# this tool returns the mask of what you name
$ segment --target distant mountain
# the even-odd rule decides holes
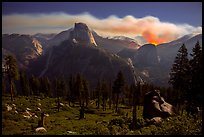
[[[94,37],[95,42],[92,43],[94,43],[100,47],[107,50],[112,53],[117,53],[123,49],[126,48],[137,49],[141,46],[135,40],[127,37],[122,36],[110,37],[105,38],[100,36],[93,30],[89,30],[88,36],[89,34],[93,36],[92,40]],[[56,35],[52,38],[45,42],[48,42],[43,45],[47,45],[49,46],[45,46],[45,50],[50,47],[60,45],[60,43],[64,41],[69,39],[70,38],[70,34],[73,30],[75,28],[71,28],[71,29],[64,31],[63,31]]]
[[[83,23],[75,23],[74,27],[58,34],[37,34],[33,35],[7,34],[2,34],[2,59],[5,55],[10,54],[16,58],[20,68],[26,68],[30,74],[34,74],[38,76],[46,76],[53,78],[60,76],[61,77],[65,76],[67,78],[70,74],[74,74],[80,72],[84,77],[90,81],[92,86],[95,84],[98,79],[105,79],[110,81],[114,80],[119,70],[123,71],[128,82],[133,83],[133,71],[130,62],[132,62],[135,70],[139,79],[159,86],[168,86],[169,73],[173,62],[181,45],[184,43],[188,49],[188,53],[190,53],[198,40],[202,46],[202,34],[190,34],[168,43],[159,44],[158,46],[151,44],[145,44],[141,46],[137,40],[122,36],[110,37],[104,37],[100,36],[93,30],[89,29],[87,25]]]
[[[91,31],[89,29],[87,25],[83,23],[75,23],[74,29],[70,32],[70,34],[69,39],[76,44],[80,45],[89,46],[97,46],[97,45]]]
[[[138,49],[140,46],[135,40],[130,38],[121,36],[115,37],[109,37],[105,38],[100,36],[95,32],[93,32],[93,35],[97,44],[104,49],[105,49],[111,52],[111,53],[115,53],[116,54],[122,50],[126,48],[134,49]]]
[[[157,50],[155,45],[151,44],[146,44],[144,45],[140,48],[139,48],[137,52],[134,60],[133,63],[138,66],[145,67],[158,65],[159,61],[158,60]]]
[[[188,53],[191,53],[193,48],[198,40],[202,47],[202,34],[196,34],[198,35],[193,34],[189,34],[182,37],[176,40],[172,41],[168,43],[159,44],[158,46],[155,46],[151,44],[146,44],[142,46],[137,50],[128,49],[124,49],[117,54],[118,55],[123,58],[128,59],[126,58],[131,58],[134,65],[139,71],[147,77],[149,77],[148,82],[161,86],[168,86],[169,75],[172,65],[180,47],[183,43],[185,44],[188,50]]]
[[[156,85],[164,85],[166,84],[162,82],[164,81],[160,81],[161,79],[163,80],[163,78],[159,63],[159,60],[157,52],[156,46],[152,44],[146,44],[142,46],[137,50],[127,49],[125,49],[118,53],[119,56],[126,59],[131,58],[132,61],[135,67],[140,73],[144,75],[143,79],[147,80],[145,81]]]
[[[133,77],[131,68],[128,64],[127,61],[121,58],[116,55],[112,54],[105,50],[98,48],[99,47],[87,46],[79,45],[77,46],[68,40],[62,43],[62,44],[58,46],[54,46],[47,54],[41,57],[35,62],[30,66],[32,72],[39,76],[47,76],[51,78],[51,79],[55,77],[63,77],[63,76],[67,78],[72,74],[81,73],[86,79],[90,81],[91,86],[95,86],[96,83],[98,79],[105,79],[109,81],[113,81],[116,77],[117,74],[121,69],[124,74],[127,81],[128,82],[132,83],[133,81]],[[38,67],[33,67],[35,66],[40,66]]]
[[[70,33],[73,29],[72,27],[71,29],[70,29],[63,31],[56,35],[52,38],[48,40],[48,45],[51,46],[56,46],[60,45],[60,43],[66,40],[68,40]]]
[[[3,34],[2,37],[2,56],[4,59],[4,56],[10,54],[17,58],[18,63],[19,61],[19,66],[22,68],[26,68],[26,67],[29,63],[31,60],[35,60],[36,59],[40,56],[41,56],[43,51],[41,43],[35,38],[29,35],[11,34]]]
[[[168,43],[160,44],[157,46],[158,57],[159,56],[162,67],[167,68],[165,69],[169,69],[171,66],[177,54],[179,49],[182,45],[184,43],[188,51],[188,53],[191,53],[197,41],[199,41],[200,45],[202,45],[202,34],[195,35],[191,34],[190,35],[186,35],[174,41]]]
[[[53,33],[49,34],[38,33],[34,35],[31,36],[37,39],[41,44],[42,46],[43,44],[43,48],[44,50],[48,47],[49,43],[49,39],[50,40],[56,36],[58,34]]]
[[[48,32],[48,34],[38,33],[34,35],[33,36],[33,37],[46,40],[49,40],[56,36],[58,34],[52,33],[49,34]]]
[[[92,86],[95,86],[98,79],[105,79],[109,81],[113,81],[116,77],[117,74],[121,69],[124,74],[127,82],[133,83],[133,72],[131,67],[127,60],[120,57],[115,54],[113,54],[106,50],[100,47],[95,45],[95,40],[93,36],[89,34],[89,29],[86,28],[86,24],[75,24],[74,29],[70,33],[69,39],[64,41],[60,45],[51,47],[48,52],[35,61],[30,65],[30,71],[36,75],[40,76],[47,76],[51,78],[58,77],[64,77],[68,78],[72,74],[81,73],[86,79],[90,81]],[[37,65],[39,67],[33,67]],[[135,71],[138,72],[138,70]],[[140,77],[140,75],[137,76]]]

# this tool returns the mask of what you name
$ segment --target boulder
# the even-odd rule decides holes
[[[35,129],[35,132],[42,133],[47,132],[47,130],[43,127],[39,127]]]
[[[144,119],[151,119],[155,117],[159,117],[164,118],[171,116],[175,114],[175,110],[174,106],[173,106],[165,101],[163,97],[160,96],[160,92],[157,90],[153,90],[155,91],[151,91],[145,94],[144,103],[143,115]]]
[[[160,117],[155,117],[149,120],[146,121],[150,124],[156,124],[154,125],[161,123],[162,122],[162,118]]]

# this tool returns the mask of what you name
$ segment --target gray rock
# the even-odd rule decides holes
[[[149,92],[145,94],[144,105],[143,115],[144,119],[151,119],[155,117],[159,117],[164,118],[171,116],[175,114],[175,110],[174,106],[173,106],[170,104],[166,102],[165,102],[164,98],[160,96],[160,92],[158,90],[154,90],[154,91]]]

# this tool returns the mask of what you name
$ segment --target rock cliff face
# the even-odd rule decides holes
[[[154,66],[158,64],[159,63],[157,55],[157,50],[155,46],[156,45],[150,44],[146,44],[144,45],[140,48],[139,48],[136,56],[135,63],[138,66],[145,67]]]
[[[47,76],[51,79],[55,77],[64,77],[69,78],[70,75],[79,73],[83,75],[83,77],[89,81],[91,87],[95,87],[98,79],[103,79],[108,81],[112,81],[116,78],[117,74],[120,70],[122,71],[127,82],[132,83],[133,81],[133,76],[131,68],[126,60],[123,59],[114,54],[112,54],[103,49],[97,47],[89,46],[83,46],[74,44],[67,40],[62,43],[58,46],[55,46],[46,53],[48,54],[43,55],[30,66],[31,70],[35,75],[42,76]],[[39,67],[34,67],[37,66]]]
[[[2,35],[2,58],[4,58],[4,56],[10,54],[14,56],[16,58],[20,68],[26,68],[30,62],[31,61],[36,59],[40,56],[42,55],[43,49],[41,43],[35,38],[29,35],[11,34],[12,35],[7,34],[3,34],[5,35]]]
[[[35,38],[32,39],[32,44],[33,44],[37,52],[35,52],[39,55],[41,55],[43,51],[42,48],[42,46],[39,41]]]
[[[75,25],[73,31],[70,32],[70,39],[73,43],[81,45],[90,46],[97,46],[96,42],[95,41],[91,31],[89,29],[87,25],[83,23],[75,23]]]

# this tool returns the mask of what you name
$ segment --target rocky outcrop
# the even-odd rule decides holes
[[[117,74],[121,69],[124,74],[126,81],[131,83],[133,80],[132,71],[129,65],[126,60],[123,59],[114,54],[112,54],[104,50],[97,47],[89,46],[84,46],[76,45],[69,42],[71,41],[66,41],[61,44],[61,45],[54,47],[53,46],[52,52],[50,51],[51,54],[46,54],[37,60],[31,64],[30,68],[32,74],[33,73],[39,76],[47,76],[52,79],[54,77],[52,76],[58,77],[65,76],[63,77],[68,77],[72,74],[82,73],[83,77],[87,79],[93,87],[94,87],[97,82],[97,79],[104,79],[108,81],[113,81],[117,75]],[[35,67],[35,66],[39,66],[40,67]]]
[[[70,32],[70,39],[73,43],[81,45],[90,46],[97,46],[96,42],[95,41],[91,31],[89,29],[87,25],[83,23],[75,23],[74,30]]]
[[[152,119],[156,117],[167,118],[165,117],[173,116],[175,113],[175,108],[170,104],[166,102],[165,102],[164,98],[160,96],[160,92],[158,90],[154,90],[154,91],[149,92],[145,94],[144,103],[143,115],[144,119]]]
[[[159,61],[158,59],[157,50],[155,46],[156,45],[150,44],[147,44],[143,45],[143,46],[139,48],[137,52],[134,60],[136,61],[133,63],[137,65],[135,66],[144,67],[154,66],[158,65]]]
[[[7,34],[3,34],[5,35],[2,35],[2,59],[5,56],[9,54],[13,55],[16,59],[20,68],[26,68],[29,64],[32,61],[36,59],[40,56],[42,55],[43,49],[43,48],[40,42],[35,38],[29,35],[11,34],[12,35]]]

